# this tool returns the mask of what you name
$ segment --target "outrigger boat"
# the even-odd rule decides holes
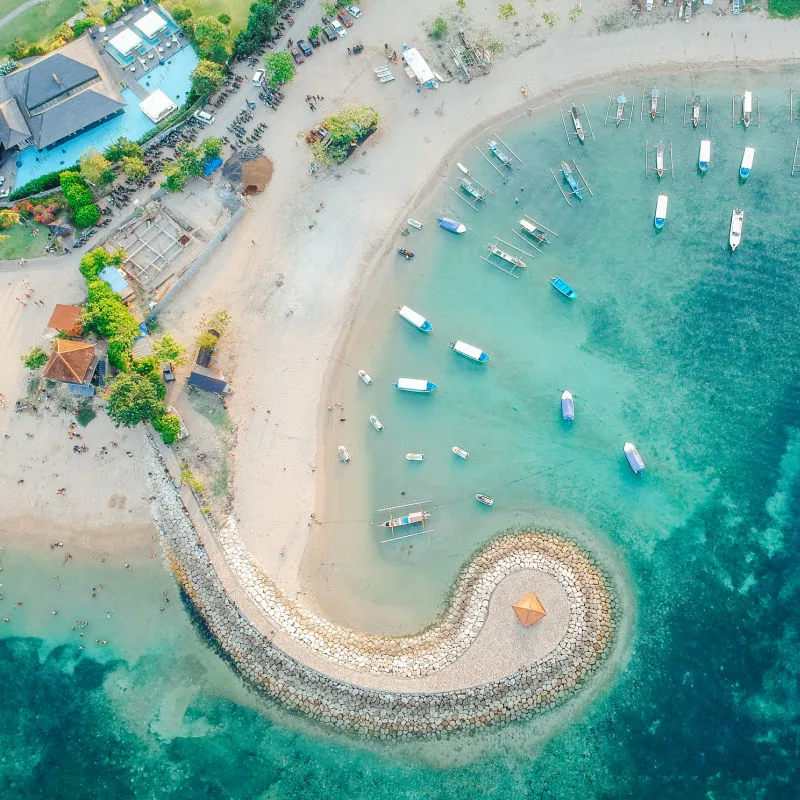
[[[704,173],[707,172],[711,158],[711,141],[708,139],[702,139],[700,145],[700,150],[698,162],[698,167],[700,171]]]
[[[343,463],[349,463],[351,459],[349,452],[345,446],[341,445],[337,449],[340,461]]]
[[[659,90],[655,86],[651,90],[650,113],[651,119],[655,120],[657,116],[658,110],[658,105],[660,94]]]
[[[373,383],[373,378],[364,370],[362,369],[357,372],[359,377],[365,384],[369,385]]]
[[[575,417],[574,402],[573,396],[571,392],[565,390],[562,394],[561,399],[561,408],[562,420],[569,423],[573,422]]]
[[[423,227],[423,223],[411,218],[407,219],[407,224],[412,227],[416,229],[421,230]]]
[[[491,243],[488,246],[489,252],[507,262],[515,267],[522,268],[526,268],[526,263],[519,258],[504,251],[495,245]]]
[[[655,214],[654,223],[655,228],[659,230],[663,229],[667,217],[668,201],[668,196],[662,194],[658,196]]]
[[[423,379],[403,378],[399,378],[393,384],[398,390],[419,393],[430,393],[437,390],[438,386],[434,383]]]
[[[453,446],[450,451],[455,455],[465,460],[469,458],[469,452],[457,446]]]
[[[471,177],[471,172],[466,166],[459,162],[457,162],[457,166],[460,171],[466,175],[466,176]]]
[[[407,260],[413,259],[415,254],[407,249],[398,249],[397,254],[403,257]]]
[[[503,166],[511,166],[511,158],[501,150],[498,144],[495,140],[491,140],[487,143],[491,152],[496,156]]]
[[[425,457],[423,453],[418,453],[410,452],[405,455],[406,460],[411,461],[419,462],[423,461]]]
[[[479,363],[487,363],[490,359],[489,355],[484,352],[479,348],[459,340],[451,343],[451,348],[457,353]]]
[[[576,106],[572,104],[571,111],[571,117],[575,128],[576,134],[580,142],[584,144],[585,138],[585,134],[582,125],[579,112]]]
[[[696,95],[694,99],[692,113],[692,124],[694,128],[697,128],[700,122],[701,116],[701,99],[699,95]]]
[[[733,210],[730,227],[729,242],[732,252],[736,250],[741,243],[744,217],[744,213],[743,209],[738,208]]]
[[[400,316],[421,331],[425,332],[429,332],[433,329],[431,323],[427,320],[424,317],[407,306],[402,306],[398,311]]]
[[[462,189],[475,199],[477,201],[485,200],[485,193],[480,191],[471,181],[465,178],[460,178],[459,183]]]
[[[750,146],[746,146],[744,152],[739,173],[741,179],[746,180],[749,176],[752,170],[754,159],[755,149]]]
[[[426,511],[415,511],[404,516],[392,518],[383,523],[383,527],[392,529],[425,522],[431,517],[431,513]]]
[[[465,225],[459,221],[445,217],[437,219],[439,226],[443,229],[456,234],[463,234],[467,229]]]
[[[752,92],[747,90],[744,93],[742,103],[742,121],[745,128],[749,128],[752,121]]]
[[[656,173],[659,178],[663,178],[665,170],[664,164],[665,162],[665,147],[662,141],[656,144]]]
[[[520,219],[519,223],[523,231],[534,239],[539,243],[544,243],[548,242],[547,233],[533,223],[526,219]]]
[[[643,460],[635,446],[629,442],[625,442],[624,445],[623,450],[627,460],[633,472],[638,475],[642,474],[646,468]]]
[[[381,431],[384,427],[381,421],[374,415],[370,415],[369,420],[371,424],[375,429],[377,431]]]
[[[569,299],[577,299],[577,294],[575,290],[559,277],[556,276],[551,279],[551,285],[563,295]]]
[[[494,499],[486,495],[479,493],[475,495],[475,499],[480,503],[486,506],[491,507],[494,503]]]
[[[583,200],[583,193],[567,162],[561,162],[561,171],[564,178],[570,186],[572,192],[579,200]]]
[[[618,96],[617,100],[616,121],[616,126],[619,126],[623,120],[625,107],[627,100],[625,94]]]

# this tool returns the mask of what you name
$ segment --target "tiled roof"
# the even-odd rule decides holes
[[[82,326],[81,319],[83,310],[80,306],[57,304],[49,321],[48,327],[69,334],[79,336],[82,331]]]
[[[52,353],[45,367],[44,377],[55,381],[79,384],[84,383],[89,376],[87,374],[94,361],[94,345],[86,342],[63,339],[57,339]]]

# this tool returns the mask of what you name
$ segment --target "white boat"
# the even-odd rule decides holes
[[[660,93],[658,89],[655,86],[651,91],[650,113],[651,119],[655,120],[658,112],[658,105]]]
[[[562,420],[572,423],[575,417],[574,400],[572,393],[566,390],[562,393],[561,400],[561,404]]]
[[[616,121],[616,126],[619,126],[623,120],[624,116],[624,111],[627,100],[625,94],[618,96],[617,100]]]
[[[746,180],[749,176],[752,170],[753,166],[755,151],[754,147],[750,146],[746,146],[744,152],[739,172],[741,180]]]
[[[694,99],[693,105],[692,116],[692,124],[694,128],[697,128],[699,124],[701,116],[701,99],[699,95],[696,95]]]
[[[465,460],[469,458],[469,452],[457,446],[453,446],[450,451],[455,455]]]
[[[381,431],[384,427],[381,421],[374,415],[370,415],[369,420],[371,424],[375,429],[377,431]]]
[[[419,462],[423,461],[425,457],[423,453],[418,453],[410,452],[405,455],[406,460],[411,461]]]
[[[572,105],[570,113],[577,137],[582,144],[585,140],[585,134],[583,129],[579,111],[575,105]]]
[[[387,75],[379,78],[379,82],[382,83],[387,83],[395,80],[395,77],[392,75]]]
[[[346,463],[350,462],[351,458],[349,452],[345,446],[341,445],[337,448],[338,452],[339,458],[342,463]]]
[[[398,311],[400,316],[420,330],[424,332],[429,332],[433,329],[431,323],[427,320],[424,317],[407,306],[402,306]]]
[[[459,162],[457,162],[457,166],[460,171],[469,177],[471,176],[471,172],[466,166]]]
[[[373,383],[373,378],[364,370],[362,369],[357,372],[359,377],[365,384],[369,385]]]
[[[455,352],[479,363],[487,363],[491,358],[479,348],[459,340],[451,343],[451,347]]]
[[[484,505],[489,507],[493,506],[494,502],[493,498],[483,494],[479,493],[475,495],[475,499],[480,503]]]
[[[700,150],[698,162],[698,167],[700,171],[704,173],[707,172],[711,158],[711,140],[707,139],[702,139],[700,145]]]
[[[431,517],[431,513],[424,511],[414,511],[404,516],[392,518],[383,523],[383,527],[392,529],[397,527],[401,527],[409,525],[423,523]]]
[[[659,230],[663,229],[667,218],[668,202],[668,196],[663,194],[658,196],[655,214],[654,223],[655,228]]]
[[[744,213],[743,209],[738,208],[733,210],[730,227],[729,239],[729,243],[732,251],[735,251],[741,243],[743,229]]]
[[[664,176],[665,168],[664,164],[665,160],[665,147],[662,141],[656,145],[656,169],[657,175],[660,179]]]
[[[633,472],[638,475],[645,471],[645,465],[643,460],[635,446],[629,442],[625,442],[623,450],[627,460]]]
[[[399,390],[420,393],[430,393],[434,391],[438,388],[436,384],[424,379],[402,378],[401,376],[393,385]]]
[[[752,119],[752,92],[747,90],[744,93],[742,103],[742,121],[746,129],[750,126]]]
[[[502,150],[500,148],[496,140],[492,140],[488,142],[488,146],[491,152],[499,159],[503,166],[511,166],[511,158]]]
[[[421,230],[424,224],[412,218],[408,218],[407,223],[408,225],[416,229]]]
[[[526,219],[520,219],[519,223],[523,231],[535,239],[540,243],[548,242],[547,233],[542,229],[533,223]]]
[[[489,244],[488,247],[490,253],[519,268],[526,268],[526,263],[521,259],[506,252],[493,244]]]
[[[459,183],[462,189],[475,199],[476,201],[485,200],[485,194],[467,178],[459,178]]]

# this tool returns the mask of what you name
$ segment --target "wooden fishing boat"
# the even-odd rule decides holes
[[[559,277],[556,276],[551,279],[551,285],[563,295],[569,299],[577,299],[577,294],[575,290]]]
[[[419,393],[430,393],[437,390],[438,386],[434,383],[423,379],[403,378],[400,378],[393,384],[398,390]]]
[[[572,192],[579,200],[583,200],[583,193],[567,162],[561,162],[561,171],[564,178],[571,188]]]
[[[423,228],[423,223],[411,218],[407,219],[407,224],[411,227],[420,230]]]
[[[471,176],[471,172],[466,166],[459,162],[457,162],[457,166],[459,170],[467,176],[469,177]]]
[[[752,98],[752,92],[747,89],[744,93],[742,101],[742,121],[745,128],[749,128],[752,121],[752,109],[753,105]]]
[[[665,161],[665,147],[662,141],[656,144],[656,168],[657,176],[661,179],[664,175],[665,169],[664,165]]]
[[[617,97],[616,124],[616,126],[619,126],[623,120],[625,107],[627,100],[626,96],[623,94]]]
[[[494,499],[482,493],[475,494],[475,499],[480,503],[491,508],[494,504]]]
[[[692,124],[694,128],[697,128],[700,122],[701,116],[701,99],[699,95],[696,95],[694,99],[692,113]]]
[[[650,112],[651,119],[655,120],[657,116],[658,111],[658,107],[660,92],[655,86],[651,89]]]
[[[485,199],[485,193],[480,191],[471,181],[466,178],[460,178],[459,183],[462,189],[468,194],[473,197],[477,202]]]
[[[704,173],[707,172],[711,158],[711,140],[707,139],[702,139],[700,145],[700,149],[698,163],[699,170]]]
[[[548,243],[547,233],[533,223],[526,219],[522,219],[518,221],[522,230],[527,234],[533,238],[539,243]]]
[[[391,529],[416,524],[423,523],[431,517],[431,513],[426,511],[415,511],[400,517],[391,518],[382,524],[383,527]]]
[[[364,370],[362,369],[357,372],[359,377],[365,384],[369,385],[373,383],[373,378]]]
[[[423,453],[418,453],[410,452],[405,455],[406,460],[410,461],[419,462],[423,461],[425,457]]]
[[[375,429],[377,431],[381,431],[384,427],[381,421],[374,415],[370,415],[369,420],[371,424]]]
[[[663,229],[667,217],[668,201],[668,196],[662,194],[658,196],[654,220],[654,227],[659,230]]]
[[[457,446],[453,446],[450,451],[455,455],[465,460],[469,458],[469,452]]]
[[[633,472],[638,475],[642,474],[646,468],[643,460],[635,446],[629,442],[625,442],[623,450],[627,460]]]
[[[746,146],[744,152],[739,173],[741,179],[746,180],[751,173],[754,161],[755,149],[751,146]]]
[[[490,243],[488,246],[489,252],[507,262],[513,266],[520,268],[526,268],[526,263],[519,258],[502,250],[494,244]]]
[[[397,250],[397,254],[403,257],[407,260],[413,259],[415,255],[412,251],[403,248]]]
[[[561,408],[562,420],[569,423],[573,422],[575,417],[574,403],[573,394],[565,389],[561,396]]]
[[[431,323],[427,320],[424,317],[407,306],[402,306],[398,311],[400,316],[422,332],[429,332],[433,329]]]
[[[456,234],[463,234],[467,229],[465,225],[459,221],[445,217],[436,219],[442,229],[443,229]]]
[[[744,213],[742,208],[733,209],[730,227],[729,239],[729,243],[732,251],[735,251],[741,243],[743,229]]]
[[[351,459],[349,452],[345,446],[341,445],[337,449],[339,458],[342,463],[349,463]]]
[[[487,143],[491,152],[496,156],[503,166],[511,166],[512,159],[502,150],[500,148],[498,144],[495,140],[491,140]]]
[[[570,112],[576,134],[580,142],[584,144],[585,138],[585,134],[582,125],[579,111],[575,105],[572,105]]]
[[[488,363],[490,359],[489,355],[484,352],[479,348],[459,340],[451,343],[451,348],[457,353],[479,363]]]

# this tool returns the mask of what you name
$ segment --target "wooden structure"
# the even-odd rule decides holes
[[[535,593],[530,593],[511,605],[518,619],[523,626],[529,627],[542,619],[546,616],[546,611]]]
[[[45,366],[43,375],[47,379],[58,382],[77,385],[88,384],[91,378],[97,363],[93,344],[83,341],[77,341],[66,339],[56,339],[54,349]]]
[[[82,320],[83,310],[80,306],[70,305],[56,304],[55,308],[48,324],[48,327],[68,336],[75,337],[80,337],[83,331]]]
[[[560,108],[561,118],[563,123],[568,144],[571,144],[573,137],[578,139],[583,143],[585,136],[585,129],[579,128],[572,111],[573,108],[578,114],[578,118],[585,120],[590,134],[593,140],[595,139],[589,116],[585,104],[579,106],[572,105],[569,112],[565,114],[563,107]],[[567,121],[568,117],[573,126],[574,130],[570,131]]]

